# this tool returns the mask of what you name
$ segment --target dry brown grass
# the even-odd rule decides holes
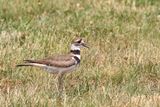
[[[43,1],[29,0],[28,1],[22,0],[11,1],[7,0],[1,0],[0,3],[0,60],[0,104],[6,107],[14,106],[39,107],[43,106],[50,107],[54,106],[77,107],[160,107],[160,46],[160,35],[159,0],[104,0],[100,1],[94,0],[77,1],[73,0],[70,1],[58,0],[51,1],[47,0]],[[80,68],[76,71],[66,76],[65,81],[65,89],[62,100],[58,98],[57,83],[56,75],[51,75],[37,68],[16,68],[15,65],[22,62],[23,59],[28,58],[40,58],[55,54],[67,52],[70,42],[76,35],[84,37],[87,41],[91,48],[88,50],[82,50],[82,61]]]

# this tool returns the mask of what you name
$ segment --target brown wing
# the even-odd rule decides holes
[[[62,60],[67,61],[71,59],[72,55],[70,54],[66,54],[68,55],[60,55],[48,57],[42,60],[49,60],[62,61]]]
[[[33,63],[44,64],[45,65],[57,67],[67,67],[71,66],[75,64],[75,60],[71,58],[73,57],[70,55],[58,55],[60,56],[49,57],[44,59],[38,60],[25,60],[26,62]]]

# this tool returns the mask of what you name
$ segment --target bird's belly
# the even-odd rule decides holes
[[[64,67],[59,67],[47,66],[44,68],[47,72],[55,74],[60,73],[66,73],[74,71],[77,67],[77,65],[73,65],[69,67],[65,67],[63,68]]]

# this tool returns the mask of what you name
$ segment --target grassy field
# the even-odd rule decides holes
[[[0,0],[0,103],[1,107],[51,107],[55,106],[76,107],[160,107],[160,0]],[[63,98],[60,102],[57,97],[57,82],[56,75],[49,74],[37,68],[15,68],[16,64],[22,63],[23,59],[30,58],[41,58],[55,54],[66,53],[69,51],[70,42],[77,36],[82,36],[88,43],[91,49],[82,49],[82,59],[80,67],[78,70],[70,74],[66,75],[65,82],[65,88]]]

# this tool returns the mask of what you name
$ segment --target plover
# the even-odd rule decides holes
[[[32,66],[41,68],[50,73],[57,74],[58,74],[59,89],[61,89],[62,83],[62,78],[64,74],[74,71],[79,65],[80,63],[80,49],[83,47],[87,47],[88,49],[88,46],[87,46],[82,38],[77,38],[79,39],[76,39],[72,42],[70,52],[68,54],[62,55],[58,55],[51,57],[45,58],[45,59],[29,60],[31,59],[24,60],[24,63],[22,64],[18,64],[17,67],[26,66]]]

